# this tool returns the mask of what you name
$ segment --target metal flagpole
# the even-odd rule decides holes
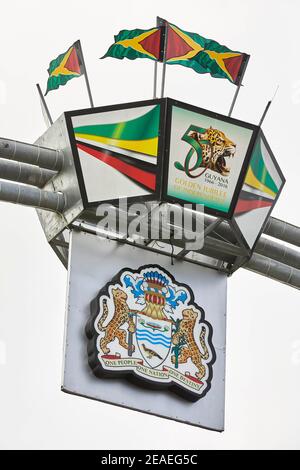
[[[271,104],[273,101],[277,93],[279,86],[280,85],[278,85],[273,96],[271,100],[269,101],[268,102],[261,118],[258,125],[260,128],[262,124],[271,105]]]
[[[162,20],[164,21],[164,29],[162,33],[163,37],[164,44],[163,53],[163,68],[162,75],[161,94],[161,98],[165,97],[164,96],[165,81],[166,73],[166,54],[167,50],[168,30],[168,23],[166,20]]]
[[[231,115],[236,102],[240,89],[242,85],[242,81],[241,79],[240,83],[237,88],[234,95],[228,115],[230,117]]]
[[[154,66],[154,81],[153,96],[154,100],[156,98],[157,84],[157,61],[155,61]]]
[[[158,69],[157,62],[160,61],[162,39],[160,39],[159,57],[158,60],[155,61],[154,66],[154,80],[153,93],[153,97],[154,99],[157,98],[157,79]],[[160,17],[157,16],[156,19],[156,27],[161,28],[161,25],[163,21]]]
[[[53,121],[50,113],[48,108],[44,97],[40,87],[39,84],[36,84],[37,89],[39,94],[42,105],[43,108],[46,114],[48,120],[51,126],[53,123]]]
[[[79,40],[75,42],[75,47],[78,48],[80,54],[80,58],[84,72],[84,75],[87,89],[90,103],[92,109],[94,106],[93,100],[92,96],[89,81],[85,64],[83,53],[80,40]]]
[[[228,115],[230,117],[231,115],[237,99],[240,89],[241,88],[243,79],[247,66],[250,57],[251,56],[247,55],[246,62],[244,65],[243,71],[238,85],[233,98]]]
[[[271,100],[269,101],[268,102],[261,118],[259,123],[258,125],[260,128],[262,124],[268,111],[270,106],[272,102]]]

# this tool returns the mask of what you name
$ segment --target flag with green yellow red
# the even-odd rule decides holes
[[[146,30],[139,29],[129,30],[122,30],[119,34],[115,36],[115,42],[110,47],[107,52],[102,58],[108,57],[112,57],[120,59],[127,58],[131,60],[138,58],[146,58],[158,61],[165,61],[170,65],[176,64],[191,68],[198,73],[202,74],[207,73],[216,78],[225,78],[239,86],[250,56],[245,53],[232,50],[216,41],[204,37],[196,33],[187,32],[164,20],[160,20],[160,23],[158,27]]]
[[[65,53],[61,54],[55,59],[50,62],[48,70],[49,78],[48,76],[46,95],[49,91],[57,89],[61,86],[66,84],[70,80],[74,78],[82,75],[85,73],[81,50],[80,41],[76,41]]]

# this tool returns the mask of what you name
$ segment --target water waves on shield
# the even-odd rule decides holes
[[[136,338],[139,349],[144,359],[150,367],[154,368],[157,367],[165,361],[170,351],[171,345],[171,341],[172,325],[170,320],[154,319],[156,320],[151,319],[141,312],[137,315],[136,334]]]

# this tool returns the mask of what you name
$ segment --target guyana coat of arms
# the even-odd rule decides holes
[[[158,265],[147,265],[135,270],[126,268],[121,271],[102,289],[91,303],[91,315],[86,326],[86,334],[88,338],[88,362],[97,377],[125,375],[129,379],[155,389],[170,388],[187,399],[194,401],[204,396],[210,389],[213,371],[212,366],[215,360],[215,353],[212,341],[213,330],[211,324],[205,320],[205,310],[195,303],[193,291],[186,284],[178,283],[168,271]]]

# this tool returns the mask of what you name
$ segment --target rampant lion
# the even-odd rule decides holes
[[[203,326],[200,335],[200,343],[203,350],[203,354],[199,349],[194,338],[194,328],[198,314],[198,313],[191,308],[188,308],[182,311],[182,319],[178,331],[172,336],[172,343],[175,345],[182,341],[186,344],[182,348],[178,360],[178,364],[186,363],[189,358],[198,369],[196,375],[200,381],[205,376],[206,370],[205,366],[202,364],[202,360],[207,360],[209,357],[209,351],[205,342],[205,329]],[[172,363],[176,362],[175,356],[171,356]]]
[[[225,157],[234,157],[236,148],[236,144],[229,139],[222,131],[210,127],[203,134],[195,131],[190,131],[189,136],[196,140],[200,145],[202,149],[202,158],[201,167],[206,167],[211,170],[219,173],[223,176],[228,176],[230,169],[226,165]],[[209,144],[200,143],[204,140],[209,141]]]
[[[103,299],[102,304],[102,309],[103,313],[97,324],[98,330],[105,332],[105,336],[100,341],[100,347],[104,354],[108,354],[111,350],[106,346],[117,338],[120,345],[126,349],[128,349],[128,344],[126,341],[126,331],[120,327],[127,323],[129,324],[128,331],[134,334],[135,326],[133,319],[129,314],[130,309],[127,303],[127,294],[121,288],[114,288],[112,290],[114,306],[114,315],[105,328],[103,325],[108,316],[109,312],[106,299]],[[133,353],[135,348],[132,344],[132,351]]]

